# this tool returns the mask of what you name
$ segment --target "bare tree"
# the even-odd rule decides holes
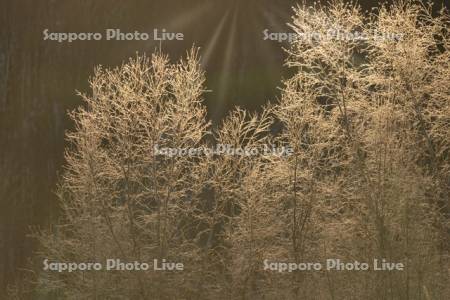
[[[158,155],[157,150],[169,147],[174,148],[197,147],[207,132],[206,111],[201,102],[204,79],[203,73],[199,68],[196,50],[192,50],[186,59],[172,65],[163,54],[154,54],[151,58],[139,57],[113,70],[109,70],[99,67],[91,81],[92,95],[82,95],[87,106],[72,113],[71,117],[76,122],[76,129],[67,135],[73,147],[66,152],[67,167],[58,192],[65,218],[53,230],[40,236],[44,256],[55,261],[72,261],[89,262],[104,261],[108,258],[119,258],[125,261],[137,261],[152,262],[154,258],[184,261],[183,232],[179,230],[181,202],[194,192],[198,185],[193,184],[196,172],[192,159],[186,156]],[[47,289],[55,289],[68,298],[90,298],[101,299],[113,297],[146,299],[170,291],[176,294],[179,290],[171,289],[171,282],[179,275],[159,276],[157,272],[94,272],[85,274],[81,273],[62,274],[48,273],[42,286]]]
[[[198,65],[197,51],[191,50],[185,60],[171,64],[166,56],[156,52],[151,58],[139,57],[113,70],[98,68],[91,81],[92,95],[82,95],[87,106],[71,113],[77,129],[67,135],[72,147],[66,152],[67,166],[58,190],[63,213],[60,224],[38,236],[42,246],[41,257],[57,261],[93,262],[113,258],[129,261],[151,261],[155,258],[183,262],[187,268],[180,273],[136,272],[40,272],[38,287],[62,298],[127,299],[280,299],[447,299],[449,295],[449,214],[448,197],[450,182],[449,141],[450,103],[448,13],[443,10],[436,16],[423,2],[401,1],[365,14],[357,4],[334,0],[326,5],[297,5],[291,27],[300,37],[288,51],[287,65],[295,70],[294,76],[284,81],[280,101],[255,115],[236,107],[215,130],[210,129],[202,99],[205,78]],[[263,260],[294,262],[323,262],[329,258],[370,263],[369,271],[300,271],[285,273],[264,270]],[[260,149],[271,144],[292,149],[291,155],[221,153],[195,156],[157,153],[162,149],[209,148],[220,145],[238,149]],[[404,263],[404,271],[373,271],[373,259]],[[273,134],[274,125],[281,127],[279,133]]]
[[[296,75],[285,82],[286,86],[276,113],[285,128],[282,138],[295,148],[294,156],[286,161],[292,174],[292,245],[295,259],[302,259],[302,247],[307,247],[318,252],[322,243],[325,256],[342,258],[357,257],[368,260],[385,258],[392,261],[403,261],[407,266],[405,273],[365,273],[362,280],[354,280],[356,275],[340,276],[327,276],[330,298],[336,298],[357,291],[361,297],[381,299],[396,297],[407,299],[424,297],[424,289],[433,297],[446,298],[443,285],[448,264],[438,242],[449,239],[438,236],[448,230],[441,213],[445,200],[440,196],[448,179],[448,140],[448,134],[443,133],[448,127],[448,83],[442,80],[448,75],[448,14],[444,11],[437,17],[432,16],[430,7],[406,1],[382,9],[366,17],[357,5],[332,0],[328,6],[298,6],[291,28],[299,35],[318,34],[309,38],[300,38],[289,51],[288,65],[297,69]],[[315,236],[308,235],[305,229],[311,222],[318,231]],[[350,276],[352,284],[343,284],[348,281]]]

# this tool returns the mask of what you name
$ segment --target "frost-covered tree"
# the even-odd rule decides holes
[[[430,7],[419,2],[399,1],[371,12],[363,12],[357,4],[334,0],[325,5],[297,5],[291,27],[300,36],[289,49],[286,64],[295,71],[292,77],[284,81],[280,99],[257,114],[236,108],[215,129],[210,129],[201,97],[204,90],[204,73],[199,69],[197,51],[192,50],[185,59],[173,64],[162,54],[136,58],[113,70],[98,67],[91,81],[92,94],[82,95],[86,106],[70,114],[77,127],[67,135],[71,146],[66,152],[67,166],[57,190],[62,209],[61,221],[49,231],[38,235],[42,247],[40,257],[55,261],[93,262],[113,258],[129,261],[151,261],[155,258],[184,262],[185,271],[168,273],[135,271],[123,272],[39,272],[38,289],[69,299],[445,299],[449,297],[449,264],[450,98],[449,15],[444,9],[434,16]],[[405,271],[306,271],[286,273],[264,270],[264,260],[276,262],[323,262],[329,258],[372,263],[375,258],[404,263]],[[292,149],[292,155],[254,154],[170,155],[158,153],[157,149],[210,149],[220,144],[235,149],[262,149],[271,144]]]
[[[97,68],[91,82],[92,94],[83,96],[85,107],[70,113],[77,127],[66,135],[71,145],[66,154],[67,164],[58,192],[62,210],[61,222],[49,232],[41,235],[42,256],[52,261],[63,262],[104,262],[109,258],[117,258],[129,262],[135,261],[152,263],[154,258],[189,263],[190,244],[186,242],[182,216],[189,199],[200,187],[196,178],[198,173],[192,157],[161,155],[156,151],[166,148],[180,149],[199,146],[207,132],[206,109],[201,103],[204,90],[204,73],[199,67],[197,51],[192,49],[187,58],[171,64],[167,56],[157,53],[150,57],[140,56],[114,69]],[[175,295],[184,289],[173,289],[174,282],[181,282],[179,272],[168,275],[152,271],[144,272],[117,272],[96,271],[68,273],[48,272],[42,274],[40,285],[44,290],[51,290],[68,299],[103,299],[107,298],[124,299],[154,299],[159,295]]]
[[[344,260],[371,261],[376,258],[402,262],[407,266],[405,272],[345,272],[340,274],[326,273],[318,290],[315,275],[293,274],[297,282],[293,292],[308,297],[320,289],[320,298],[342,298],[351,294],[358,298],[383,299],[390,297],[405,299],[437,298],[442,299],[448,294],[448,235],[448,226],[442,211],[448,210],[449,84],[448,14],[444,10],[436,17],[432,16],[431,8],[418,2],[400,1],[388,7],[384,6],[369,15],[364,15],[358,5],[341,1],[331,1],[327,6],[297,6],[291,29],[301,36],[288,51],[287,65],[296,69],[295,75],[287,81],[276,114],[285,127],[280,138],[295,149],[293,156],[280,162],[280,167],[289,170],[289,187],[286,191],[290,213],[291,259],[310,259],[340,258]]]

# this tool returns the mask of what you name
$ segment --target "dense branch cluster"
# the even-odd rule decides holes
[[[433,17],[429,6],[404,0],[365,15],[357,5],[332,0],[327,6],[297,5],[291,27],[299,35],[314,32],[326,37],[330,28],[349,33],[358,31],[370,36],[376,31],[400,34],[402,39],[297,39],[288,51],[287,65],[295,69],[295,75],[285,81],[279,101],[255,115],[237,107],[217,128],[211,128],[202,101],[205,77],[199,66],[197,50],[191,50],[185,58],[174,64],[162,53],[136,58],[113,70],[98,67],[91,82],[92,95],[82,95],[86,105],[71,114],[77,128],[67,135],[72,147],[66,152],[67,166],[58,189],[63,215],[59,225],[38,235],[42,246],[40,256],[55,261],[104,261],[109,258],[119,258],[124,261],[150,261],[154,259],[183,262],[183,272],[138,271],[134,272],[38,272],[38,286],[42,293],[68,299],[445,299],[449,297],[449,273],[450,113],[450,42],[448,32],[449,20],[447,11]],[[272,272],[264,269],[263,261],[316,262],[336,258],[346,261],[372,261],[375,257],[406,264],[404,272]],[[235,147],[260,147],[265,144],[288,145],[294,150],[291,156],[155,156],[154,147],[195,148],[223,143]],[[275,135],[274,124],[282,129]]]

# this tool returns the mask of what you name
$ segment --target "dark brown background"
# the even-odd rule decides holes
[[[254,110],[267,101],[275,99],[280,80],[290,72],[283,67],[284,53],[279,42],[263,41],[262,31],[267,28],[274,32],[288,30],[285,24],[290,20],[291,7],[297,1],[285,0],[178,0],[117,1],[95,0],[76,1],[72,0],[0,0],[0,254],[0,298],[7,283],[19,277],[18,268],[25,265],[34,248],[33,241],[26,236],[33,226],[45,226],[57,220],[58,210],[53,192],[57,178],[63,164],[64,132],[72,126],[65,112],[80,105],[80,99],[75,96],[75,90],[88,91],[88,77],[92,75],[94,65],[115,66],[137,53],[150,53],[160,44],[149,41],[82,41],[59,43],[55,41],[44,41],[42,32],[46,27],[52,32],[103,32],[107,28],[120,28],[123,32],[136,30],[151,33],[154,28],[165,28],[169,31],[184,32],[185,40],[181,42],[165,42],[160,47],[173,58],[177,58],[194,44],[202,48],[201,53],[205,58],[203,65],[207,72],[207,87],[213,91],[206,95],[206,102],[210,116],[216,124],[233,105],[239,105]],[[370,8],[377,1],[363,1],[364,9]],[[223,28],[219,27],[223,19]],[[217,35],[216,43],[212,42]]]

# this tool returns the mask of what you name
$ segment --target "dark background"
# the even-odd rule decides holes
[[[174,59],[180,57],[194,44],[201,47],[202,64],[207,73],[207,88],[212,90],[204,96],[210,117],[216,124],[235,104],[252,110],[277,97],[281,79],[289,75],[289,71],[283,65],[285,54],[281,47],[288,45],[270,41],[264,41],[262,32],[266,27],[272,32],[289,31],[285,23],[290,21],[291,7],[297,1],[285,0],[149,0],[145,1],[67,0],[0,0],[0,282],[0,298],[7,283],[19,278],[19,268],[25,266],[34,249],[33,241],[27,235],[33,227],[44,226],[57,221],[58,206],[53,193],[58,175],[64,162],[63,153],[65,144],[64,133],[73,126],[65,113],[81,104],[80,98],[75,95],[75,90],[89,92],[88,79],[93,73],[94,66],[101,65],[111,67],[118,65],[139,53],[150,53],[159,46]],[[52,32],[104,32],[106,28],[119,28],[123,32],[137,31],[152,33],[154,28],[184,33],[184,41],[171,41],[160,44],[152,41],[81,41],[69,42],[44,41],[42,31],[47,28]],[[370,8],[377,1],[361,1],[364,9]]]

